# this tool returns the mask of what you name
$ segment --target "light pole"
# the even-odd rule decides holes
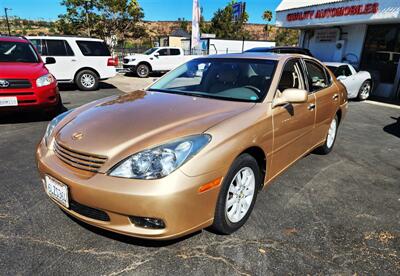
[[[7,11],[12,10],[9,8],[4,8],[6,20],[7,28],[8,28],[8,32],[9,36],[11,36],[10,25],[9,23]]]
[[[90,21],[89,14],[89,9],[88,4],[92,2],[91,0],[85,0],[84,5],[85,3],[86,18],[86,22],[88,34],[89,37],[91,37],[91,33],[89,21]]]

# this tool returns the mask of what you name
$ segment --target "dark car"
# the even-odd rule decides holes
[[[301,54],[313,57],[309,49],[298,47],[258,47],[250,49],[249,49],[243,52],[256,52],[260,53],[261,52],[270,53],[274,53],[293,54]]]

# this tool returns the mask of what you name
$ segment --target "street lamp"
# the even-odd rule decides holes
[[[8,32],[9,36],[11,36],[10,25],[9,23],[7,11],[13,10],[9,8],[4,8],[6,20],[7,28],[8,28]]]
[[[89,38],[91,35],[90,25],[89,20],[90,22],[89,13],[89,9],[88,5],[91,4],[92,4],[92,0],[86,0],[84,1],[86,16],[86,22],[88,34]]]

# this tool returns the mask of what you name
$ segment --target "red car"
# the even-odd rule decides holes
[[[54,114],[60,111],[62,107],[61,98],[59,93],[56,79],[49,72],[35,48],[27,39],[20,37],[10,37],[0,36],[0,112],[5,111],[40,110],[49,115]],[[54,58],[46,58],[47,64],[55,63]]]

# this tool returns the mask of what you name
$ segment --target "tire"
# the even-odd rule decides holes
[[[82,70],[76,75],[75,82],[79,89],[83,91],[90,91],[97,90],[99,85],[99,78],[97,74],[91,70]]]
[[[143,64],[139,64],[136,69],[136,73],[138,77],[143,78],[147,78],[149,75],[151,71],[149,66],[147,64],[141,63]]]
[[[316,153],[324,155],[329,154],[332,150],[336,141],[338,127],[339,125],[339,120],[337,115],[336,114],[334,118],[332,121],[328,130],[328,131],[325,142],[322,146],[318,147],[315,151]]]
[[[368,99],[369,96],[371,92],[372,88],[372,84],[370,80],[365,80],[367,81],[364,81],[360,88],[359,92],[358,93],[357,99],[360,101],[364,101],[364,100]]]
[[[234,232],[244,225],[251,213],[255,203],[258,191],[262,183],[260,169],[255,159],[250,154],[242,154],[234,161],[224,180],[218,197],[213,224],[211,228],[215,231],[221,234],[230,234]],[[238,185],[238,175],[242,176],[242,181],[246,172],[248,176],[252,176],[254,181],[250,180],[246,186],[248,188],[240,187],[238,188],[242,190],[236,190]]]

